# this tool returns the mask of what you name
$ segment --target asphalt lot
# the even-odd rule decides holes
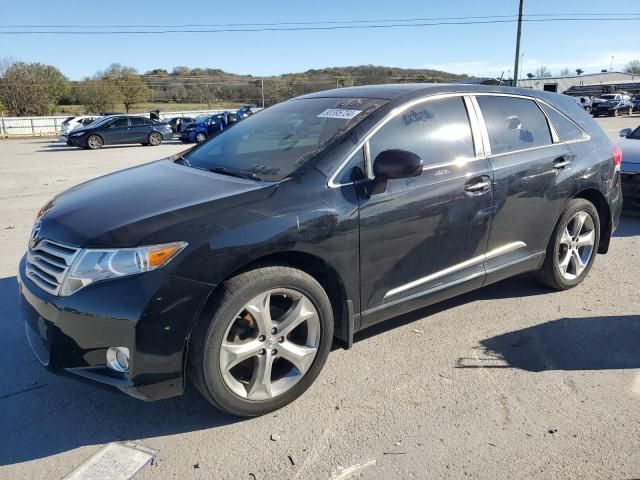
[[[0,479],[62,478],[109,441],[130,440],[160,451],[156,464],[144,468],[135,478],[331,479],[343,468],[376,460],[358,478],[382,479],[399,478],[640,478],[640,278],[640,218],[623,217],[607,256],[599,256],[589,276],[581,286],[566,292],[550,292],[525,276],[507,280],[430,308],[407,315],[359,334],[351,351],[334,350],[317,382],[302,398],[282,410],[257,419],[239,420],[219,413],[190,389],[183,397],[152,403],[141,402],[118,393],[53,375],[39,365],[26,343],[17,297],[16,272],[36,211],[54,194],[90,178],[169,155],[185,149],[178,141],[155,147],[112,147],[97,151],[72,149],[49,138],[0,141],[0,244],[5,249],[0,258],[0,357],[4,371],[0,378]],[[620,128],[640,124],[640,116],[599,120],[613,138]]]

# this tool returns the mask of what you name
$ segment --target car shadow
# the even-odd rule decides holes
[[[640,353],[637,348],[640,341],[640,314],[626,316],[604,316],[580,318],[564,318],[495,336],[480,341],[479,352],[471,358],[458,358],[456,368],[515,368],[532,372],[539,372],[553,370],[592,370],[633,369],[640,368]]]
[[[0,278],[0,334],[4,372],[0,377],[0,431],[5,439],[0,442],[0,466],[14,464],[50,456],[88,445],[99,445],[113,441],[134,440],[214,428],[242,420],[223,413],[215,409],[190,386],[182,397],[152,402],[145,402],[131,398],[119,392],[54,374],[41,366],[32,353],[25,337],[20,310],[16,277]]]
[[[640,217],[636,216],[633,216],[623,213],[623,216],[620,218],[620,222],[615,232],[614,231],[613,237],[627,237],[640,236]]]

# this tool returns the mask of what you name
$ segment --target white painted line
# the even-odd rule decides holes
[[[113,442],[108,444],[63,479],[64,480],[129,480],[143,467],[157,456],[158,451],[154,450],[129,442]]]
[[[332,477],[332,480],[344,480],[350,478],[356,474],[359,473],[366,468],[370,467],[376,464],[376,460],[374,459],[362,464],[358,464],[347,468],[343,470],[336,476]]]

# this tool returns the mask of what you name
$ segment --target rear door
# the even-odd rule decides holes
[[[476,99],[485,128],[483,133],[489,148],[489,159],[494,171],[493,199],[494,205],[491,233],[489,237],[485,264],[490,280],[533,268],[542,260],[549,239],[561,209],[571,191],[573,155],[569,147],[560,141],[537,102],[531,98],[503,95],[477,95]]]
[[[130,127],[128,137],[128,143],[143,143],[147,142],[149,133],[151,132],[152,121],[150,119],[146,119],[142,117],[130,117]]]
[[[383,150],[401,149],[413,152],[423,159],[424,169],[421,175],[413,178],[389,180],[384,191],[372,194],[360,190],[360,232],[362,325],[371,324],[394,315],[437,300],[437,295],[451,296],[452,289],[467,290],[480,286],[484,279],[483,257],[489,232],[492,207],[491,166],[484,156],[480,138],[471,128],[469,112],[475,127],[475,114],[469,101],[459,95],[428,99],[410,107],[393,117],[373,135],[365,147],[372,162]]]

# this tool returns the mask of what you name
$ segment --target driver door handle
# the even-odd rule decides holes
[[[568,156],[561,156],[563,157],[556,158],[553,163],[553,168],[557,170],[561,170],[567,168],[571,163],[571,158]]]

